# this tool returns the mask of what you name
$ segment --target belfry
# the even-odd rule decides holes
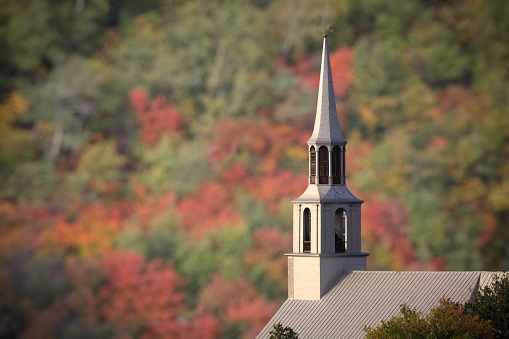
[[[361,205],[363,201],[355,197],[346,187],[345,162],[345,149],[347,142],[341,134],[337,114],[329,56],[327,37],[324,36],[318,99],[314,129],[308,142],[309,160],[309,178],[308,187],[302,195],[293,201],[293,252],[285,254],[288,258],[288,299],[320,300],[338,275],[345,270],[366,270],[366,258],[369,254],[361,251]]]

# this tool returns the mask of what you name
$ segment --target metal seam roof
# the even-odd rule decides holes
[[[373,327],[399,313],[399,305],[404,303],[426,315],[430,309],[438,305],[438,299],[443,296],[457,302],[464,302],[469,300],[478,282],[482,286],[491,282],[491,272],[405,272],[391,271],[387,272],[373,271],[344,271],[338,277],[324,297],[318,301],[288,299],[260,333],[257,338],[268,338],[273,325],[279,322],[284,326],[289,326],[295,330],[301,339],[314,338],[362,338],[364,334],[362,330],[365,325]]]

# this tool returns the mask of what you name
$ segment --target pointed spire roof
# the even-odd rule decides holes
[[[327,36],[324,34],[324,39],[320,77],[319,90],[316,114],[314,129],[311,137],[308,141],[308,144],[312,143],[325,144],[346,144],[347,142],[342,135],[340,129],[337,114],[333,83],[328,49]]]

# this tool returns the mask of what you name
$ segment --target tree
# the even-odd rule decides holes
[[[463,306],[443,297],[439,299],[439,306],[430,310],[430,313],[423,318],[419,311],[413,310],[404,304],[400,306],[400,315],[394,316],[388,322],[383,321],[380,325],[374,328],[367,326],[363,327],[366,334],[365,338],[369,339],[396,338],[493,338],[493,330],[489,322],[476,315],[467,314]]]
[[[268,337],[271,339],[296,339],[298,338],[298,334],[291,328],[287,326],[288,327],[284,327],[279,323],[273,325],[273,329],[268,333],[272,336]]]
[[[478,293],[475,294],[473,304],[466,303],[465,308],[467,309],[471,309],[473,315],[479,316],[483,319],[491,322],[495,333],[496,338],[509,338],[509,273],[505,273],[501,275],[493,274],[491,284],[480,289]]]

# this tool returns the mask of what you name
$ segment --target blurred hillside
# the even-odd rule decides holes
[[[363,250],[373,254],[367,259],[370,270],[509,270],[509,3],[504,0],[409,1],[351,0],[336,1],[250,0],[151,0],[39,1],[5,0],[0,8],[0,270],[0,338],[250,338],[256,335],[286,298],[287,277],[285,252],[291,251],[291,199],[298,197],[307,186],[307,141],[313,128],[323,33],[328,32],[340,124],[347,141],[347,182],[354,194],[363,200]]]

